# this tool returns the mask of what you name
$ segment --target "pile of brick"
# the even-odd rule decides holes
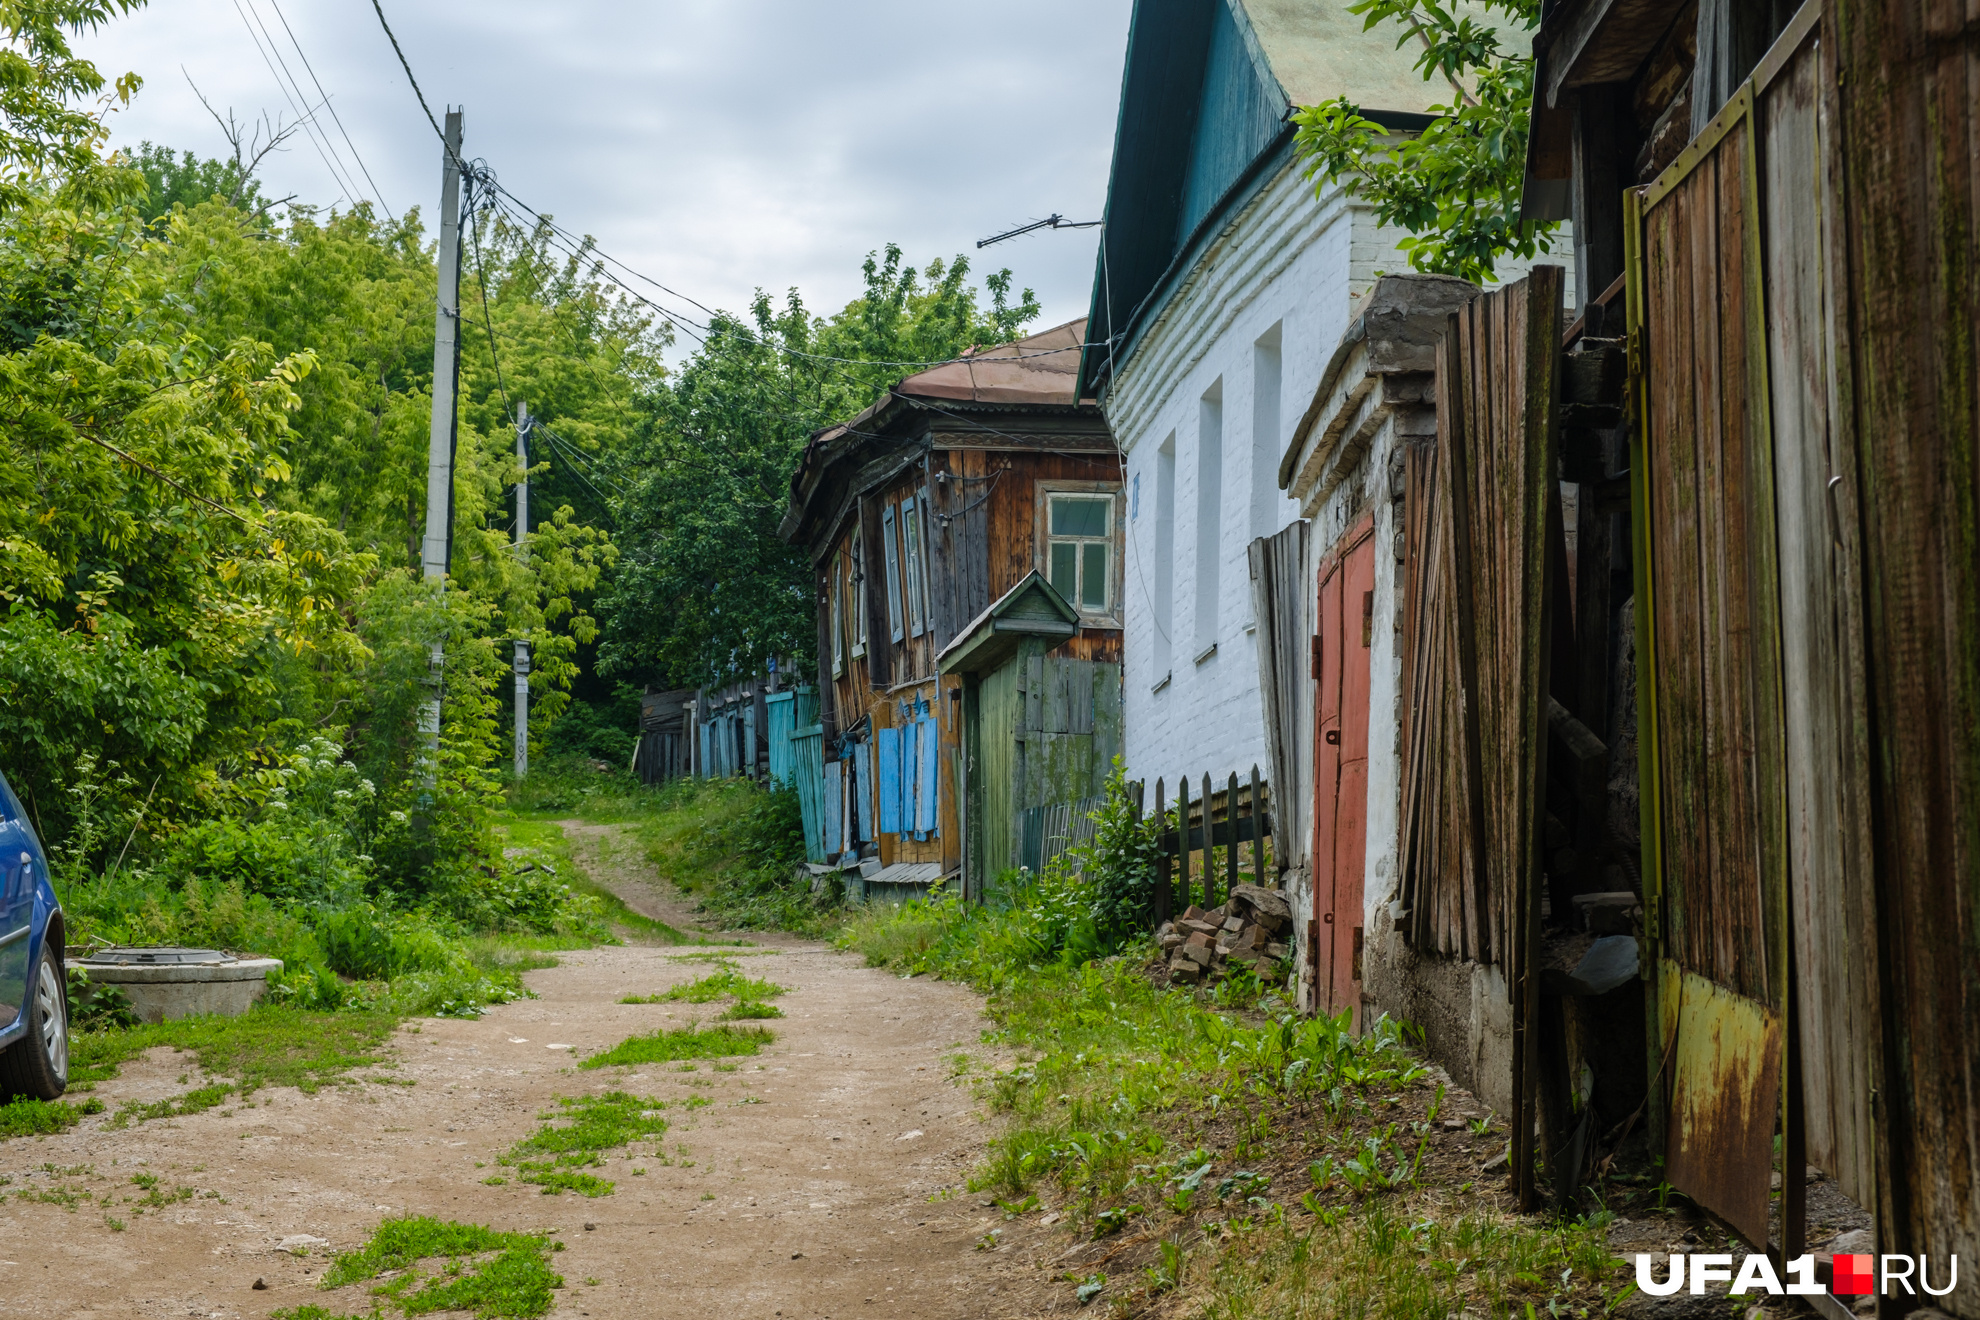
[[[1252,884],[1235,885],[1227,902],[1207,912],[1195,904],[1173,921],[1164,923],[1157,931],[1158,945],[1166,960],[1171,982],[1192,984],[1213,979],[1235,965],[1245,965],[1264,977],[1278,960],[1288,956],[1291,910],[1283,893]]]

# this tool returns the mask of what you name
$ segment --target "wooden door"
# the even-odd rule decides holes
[[[1318,692],[1316,703],[1314,905],[1319,936],[1314,953],[1316,1008],[1333,1014],[1348,1009],[1359,1028],[1366,819],[1374,559],[1372,519],[1364,517],[1326,557],[1319,573]]]
[[[1635,458],[1637,643],[1646,928],[1656,960],[1654,1033],[1666,1111],[1666,1175],[1674,1186],[1723,1217],[1753,1245],[1767,1243],[1773,1140],[1782,1112],[1782,1059],[1787,973],[1785,796],[1778,551],[1752,90],[1748,83],[1664,175],[1630,200],[1632,338],[1643,380]]]

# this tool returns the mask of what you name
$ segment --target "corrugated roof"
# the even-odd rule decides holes
[[[905,378],[897,388],[899,394],[929,398],[991,403],[1047,405],[1076,403],[1077,374],[1087,321],[1081,318],[1012,343],[973,352],[960,361],[947,363]]]

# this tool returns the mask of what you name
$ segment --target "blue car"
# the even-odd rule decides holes
[[[0,773],[0,878],[4,878],[0,917],[0,1021],[9,1024],[0,1029],[0,1098],[30,1097],[51,1101],[64,1093],[68,1081],[69,1021],[65,967],[65,922],[50,880],[45,852],[4,775]]]

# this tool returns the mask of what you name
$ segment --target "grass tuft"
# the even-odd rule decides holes
[[[784,1017],[783,1011],[774,1005],[746,1000],[734,1004],[719,1017],[723,1020],[754,1020],[775,1019]]]
[[[546,1195],[572,1190],[591,1198],[611,1194],[614,1183],[582,1171],[604,1165],[603,1153],[641,1139],[658,1139],[669,1127],[662,1114],[667,1102],[612,1090],[595,1096],[557,1098],[558,1109],[538,1114],[543,1126],[519,1143],[498,1162],[518,1170],[517,1181],[539,1186]]]
[[[768,980],[747,977],[732,965],[723,965],[716,970],[691,982],[648,996],[629,995],[619,1000],[620,1004],[649,1004],[665,1002],[709,1003],[720,999],[733,998],[742,1001],[760,1001],[786,994],[786,988]]]
[[[754,1055],[774,1040],[773,1033],[763,1028],[718,1026],[702,1030],[695,1023],[685,1027],[631,1037],[612,1049],[582,1060],[578,1066],[586,1069],[619,1065],[634,1065],[696,1059]]]
[[[392,1275],[385,1283],[370,1290],[371,1296],[409,1316],[452,1311],[464,1312],[483,1320],[527,1320],[547,1314],[564,1279],[549,1269],[548,1257],[555,1248],[545,1235],[500,1232],[485,1226],[413,1216],[384,1221],[362,1250],[338,1255],[320,1285],[330,1291]],[[353,1320],[312,1304],[275,1312],[271,1320]],[[424,1273],[417,1267],[424,1261],[441,1261],[438,1269]]]
[[[105,1106],[101,1100],[91,1098],[79,1105],[65,1101],[46,1101],[22,1096],[0,1107],[0,1138],[34,1135],[53,1135],[74,1126],[85,1116],[102,1112]]]

